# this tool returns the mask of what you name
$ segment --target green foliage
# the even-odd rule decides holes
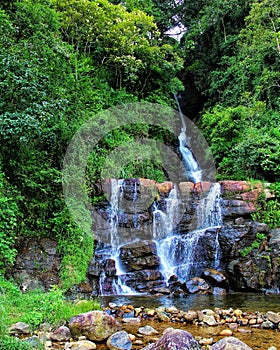
[[[5,269],[5,268],[13,263],[16,255],[16,250],[14,247],[17,235],[17,227],[19,215],[19,210],[15,199],[15,195],[11,186],[5,181],[0,162],[0,271]]]
[[[0,350],[8,350],[6,349],[13,350],[29,350],[34,349],[34,347],[26,342],[15,337],[7,336],[9,335],[4,335],[4,336],[0,338]]]
[[[258,209],[257,213],[253,214],[252,213],[252,218],[257,221],[266,223],[270,228],[271,229],[280,227],[280,183],[275,183],[270,185],[270,190],[274,193],[275,197],[268,200],[265,199],[265,195],[260,195],[258,199],[257,206],[258,204]]]
[[[81,224],[79,228],[65,208],[61,211],[55,214],[53,219],[50,220],[53,225],[53,232],[59,243],[59,250],[63,257],[60,268],[61,286],[65,291],[75,284],[77,284],[85,280],[89,262],[93,255],[93,233],[91,233],[91,221],[90,214],[81,207]]]
[[[75,47],[77,51],[87,53],[93,60],[95,65],[105,73],[106,78],[112,87],[119,89],[124,88],[142,98],[152,97],[148,95],[156,91],[163,100],[171,92],[169,82],[176,78],[176,74],[182,67],[183,61],[171,45],[165,43],[161,44],[159,38],[159,33],[152,17],[135,8],[129,12],[122,5],[114,5],[106,0],[96,2],[88,1],[59,1],[53,1],[55,9],[59,12],[62,19],[62,32],[65,39]]]
[[[219,176],[240,180],[248,178],[252,178],[271,181],[278,181],[280,172],[280,168],[278,160],[280,155],[280,132],[278,119],[279,119],[278,113],[266,110],[265,103],[260,101],[253,101],[250,106],[240,105],[236,107],[229,107],[217,106],[211,110],[207,111],[202,117],[202,124],[206,137],[209,142],[214,157],[218,165]]]
[[[12,282],[6,280],[0,275],[0,306],[3,312],[1,314],[1,335],[4,336],[7,327],[14,323],[19,321],[28,323],[34,331],[41,323],[48,322],[54,326],[58,326],[62,324],[66,324],[70,318],[80,313],[95,310],[100,310],[100,305],[95,300],[91,300],[75,302],[66,301],[62,291],[55,285],[50,291],[46,293],[39,290],[29,291],[23,294],[20,291]]]
[[[254,241],[251,245],[240,250],[239,251],[240,255],[243,257],[245,257],[251,253],[254,249],[258,249],[263,240],[266,239],[266,235],[261,233],[257,233]]]

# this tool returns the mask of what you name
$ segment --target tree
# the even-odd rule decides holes
[[[124,89],[142,98],[154,98],[149,94],[153,93],[156,100],[156,91],[159,99],[167,101],[172,90],[178,90],[183,87],[175,76],[182,66],[182,60],[172,47],[167,44],[161,44],[158,30],[152,18],[141,11],[137,9],[128,12],[122,5],[114,5],[105,0],[97,2],[72,0],[70,1],[53,1],[55,8],[60,12],[62,20],[62,32],[65,39],[75,47],[77,51],[89,54],[97,68],[103,71],[106,79],[114,89]],[[141,76],[142,84],[138,84]]]

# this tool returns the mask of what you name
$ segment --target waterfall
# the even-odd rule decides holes
[[[166,211],[161,210],[157,202],[153,203],[153,228],[152,232],[153,238],[156,242],[163,238],[165,238],[171,234],[174,226],[177,221],[178,213],[179,200],[178,195],[178,190],[176,185],[170,192],[168,197],[165,200]]]
[[[111,179],[111,186],[110,201],[109,199],[110,206],[108,210],[108,218],[110,234],[110,246],[98,251],[98,253],[103,255],[106,260],[114,260],[115,264],[116,272],[116,276],[112,282],[112,293],[119,295],[132,295],[136,293],[129,287],[124,284],[119,276],[122,276],[126,272],[122,269],[121,262],[119,256],[120,239],[119,230],[119,225],[120,203],[122,198],[123,192],[123,187],[124,179]],[[106,284],[106,275],[104,271],[101,272],[99,283],[99,288],[102,295],[106,295],[107,293],[103,286]]]
[[[218,237],[219,229],[222,224],[222,216],[220,200],[220,184],[213,184],[206,197],[201,200],[197,208],[198,226],[196,230],[182,235],[169,235],[168,237],[157,242],[158,254],[161,258],[162,272],[166,280],[175,273],[181,281],[185,281],[194,276],[201,273],[206,268],[211,267],[217,269],[220,267],[221,250],[219,244]]]
[[[187,174],[189,180],[194,183],[194,184],[199,183],[202,181],[202,171],[189,146],[190,142],[186,134],[187,130],[185,120],[176,94],[174,94],[174,98],[175,98],[177,104],[180,117],[182,123],[182,127],[181,132],[178,137],[179,141],[179,150],[182,156],[184,166],[186,170]]]
[[[221,198],[221,194],[220,187],[219,183],[214,183],[211,187],[209,193],[205,197],[201,199],[199,204],[197,208],[198,225],[198,229],[202,229],[212,227],[218,227],[222,225],[222,221]]]

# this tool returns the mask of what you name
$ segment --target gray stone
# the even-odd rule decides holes
[[[265,321],[261,324],[261,328],[268,329],[272,329],[274,327],[274,323],[270,322],[272,321],[267,320]]]
[[[140,327],[138,330],[138,331],[140,334],[148,336],[158,334],[158,331],[157,331],[152,327],[148,325],[147,325],[143,327]]]
[[[267,319],[275,324],[276,324],[280,323],[280,315],[274,312],[270,311],[269,311],[265,314],[267,315]]]
[[[203,322],[209,326],[216,326],[218,325],[217,321],[216,321],[214,316],[208,315],[204,315],[203,320]]]
[[[123,331],[120,331],[110,336],[107,340],[107,347],[111,350],[130,350],[132,347],[132,343],[130,338],[127,332]]]
[[[237,338],[233,337],[225,337],[217,342],[212,346],[211,350],[253,350],[249,346]]]
[[[28,324],[22,322],[18,322],[14,324],[9,328],[9,333],[13,335],[16,334],[20,335],[21,334],[30,334],[30,328]]]

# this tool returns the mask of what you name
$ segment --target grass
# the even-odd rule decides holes
[[[55,286],[48,292],[44,292],[40,290],[29,291],[23,294],[18,287],[11,281],[7,281],[4,277],[0,275],[0,349],[10,350],[17,349],[24,350],[30,348],[23,342],[18,343],[17,339],[8,336],[8,327],[14,323],[20,321],[29,324],[31,330],[35,330],[41,323],[48,323],[54,327],[67,324],[71,317],[81,313],[93,310],[100,310],[101,308],[98,302],[94,300],[84,300],[76,302],[65,300],[62,290]]]

